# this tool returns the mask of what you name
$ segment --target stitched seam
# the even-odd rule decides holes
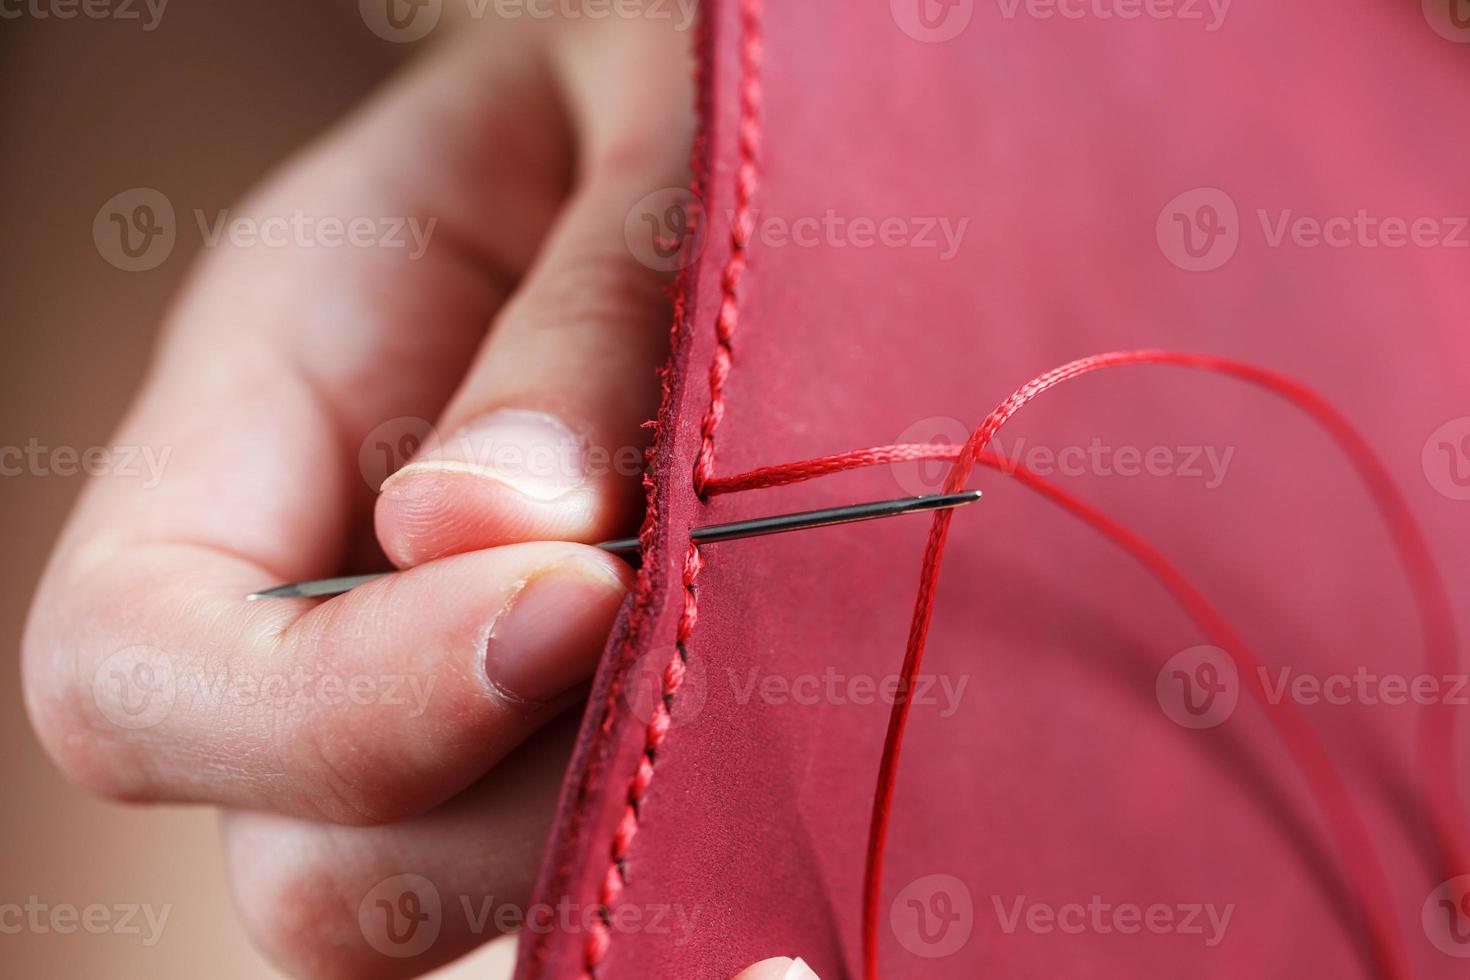
[[[731,369],[733,340],[739,321],[740,285],[747,265],[747,249],[753,224],[751,204],[759,179],[757,161],[761,135],[760,120],[761,0],[739,0],[740,72],[734,218],[731,223],[730,250],[721,276],[721,303],[716,319],[716,342],[709,371],[710,403],[701,424],[701,443],[693,473],[693,488],[701,497],[714,472],[715,435],[726,413],[725,385]],[[698,620],[698,592],[695,582],[705,563],[696,544],[691,540],[683,566],[683,606],[676,632],[675,652],[662,671],[660,696],[653,706],[637,768],[629,783],[624,813],[614,833],[608,865],[600,887],[598,914],[592,918],[584,951],[584,978],[592,980],[612,944],[611,910],[621,896],[628,882],[627,857],[640,826],[641,808],[653,778],[657,754],[671,728],[671,707],[684,679],[688,661],[687,643]]]
[[[710,404],[701,425],[701,446],[694,472],[694,488],[703,497],[707,483],[713,476],[715,452],[714,437],[726,411],[725,386],[732,364],[732,344],[739,320],[740,285],[747,265],[747,249],[753,225],[751,203],[758,181],[757,159],[761,136],[760,118],[761,82],[759,73],[761,58],[760,12],[762,0],[740,0],[741,35],[738,140],[738,159],[735,184],[735,207],[731,227],[730,251],[722,276],[722,298],[716,321],[716,344],[710,368]]]

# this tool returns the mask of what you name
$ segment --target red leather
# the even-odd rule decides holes
[[[770,3],[760,16],[759,184],[713,458],[717,475],[867,446],[960,437],[1021,381],[1078,355],[1142,345],[1207,350],[1288,372],[1324,391],[1377,445],[1426,529],[1454,595],[1470,587],[1463,420],[1469,344],[1464,247],[1309,244],[1271,236],[1282,216],[1430,217],[1455,241],[1455,216],[1470,213],[1463,178],[1470,48],[1447,41],[1418,6],[1355,0],[1332,6],[1239,3],[1214,32],[1185,19],[1005,16],[1012,4],[924,4],[971,18],[956,37],[934,44],[905,34],[906,4]],[[1155,691],[1161,664],[1205,640],[1142,571],[1100,538],[1000,473],[978,473],[986,499],[955,517],[924,669],[939,703],[914,706],[899,776],[884,888],[884,977],[1354,977],[1373,973],[1323,820],[1260,709],[1245,700],[1222,726],[1192,731],[1169,720]],[[706,3],[704,197],[711,222],[704,251],[687,278],[655,458],[645,582],[609,645],[589,706],[535,899],[594,908],[618,880],[606,936],[566,927],[524,936],[519,977],[728,978],[765,955],[803,955],[826,980],[857,975],[863,848],[888,706],[863,693],[899,668],[928,521],[910,518],[704,547],[692,604],[684,585],[689,526],[923,491],[940,483],[944,467],[909,464],[700,501],[692,480],[710,400],[741,156],[741,50],[751,39],[737,0]],[[1232,453],[1222,475],[1124,476],[1096,464],[1056,480],[1144,534],[1185,568],[1273,665],[1318,678],[1362,672],[1413,677],[1424,670],[1412,599],[1366,494],[1326,438],[1280,402],[1235,381],[1143,367],[1081,380],[1027,408],[993,448],[1035,463],[1034,447],[1178,447],[1170,465],[1186,468],[1194,446]],[[1420,916],[1446,872],[1429,842],[1414,762],[1415,706],[1302,704],[1352,789],[1386,866],[1415,976],[1463,976],[1464,962],[1435,948]],[[969,219],[958,250],[827,242],[815,248],[772,240],[768,223],[830,213],[845,219]],[[1193,932],[1045,927],[1024,910],[1096,904],[1231,909],[1217,944],[1202,909]],[[1215,269],[1194,272],[1174,212],[1201,220],[1199,188],[1219,188],[1236,208],[1236,251]],[[683,617],[688,661],[648,767],[652,692],[664,689]],[[937,945],[938,920],[943,892],[956,919]]]

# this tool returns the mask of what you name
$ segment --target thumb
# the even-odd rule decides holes
[[[793,960],[787,957],[777,957],[762,961],[750,967],[738,975],[734,980],[819,980],[818,976],[805,961],[800,958]]]
[[[632,209],[653,192],[686,184],[689,120],[686,38],[654,21],[650,27],[622,23],[608,36],[559,38],[562,48],[553,47],[573,116],[581,125],[579,184],[543,246],[539,258],[498,318],[463,383],[436,426],[440,438],[383,484],[376,511],[377,534],[386,554],[400,567],[511,542],[544,539],[592,541],[614,536],[631,522],[641,501],[643,425],[657,410],[656,369],[666,355],[669,320],[665,270],[638,253],[625,235]],[[614,90],[604,83],[610,76],[630,81]]]

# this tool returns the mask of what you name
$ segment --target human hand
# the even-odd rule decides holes
[[[421,257],[401,248],[222,245],[200,266],[172,314],[156,364],[116,442],[168,451],[168,469],[158,486],[94,478],[52,557],[25,634],[26,704],[43,743],[66,775],[93,792],[124,801],[214,803],[230,809],[223,830],[238,905],[254,937],[286,970],[314,976],[403,976],[421,973],[491,937],[448,922],[430,949],[409,958],[383,957],[363,936],[356,901],[387,875],[410,869],[450,891],[514,899],[528,892],[572,729],[541,730],[577,701],[631,577],[621,562],[585,544],[629,530],[641,498],[638,475],[619,465],[653,411],[668,326],[660,276],[637,261],[623,238],[629,208],[652,191],[684,185],[690,130],[686,32],[658,18],[522,20],[465,26],[252,196],[236,213],[255,222],[299,212],[338,219],[414,219],[432,235]],[[360,569],[376,553],[408,571],[327,602],[244,602],[246,593],[280,582]],[[404,417],[430,418],[444,439],[429,445],[376,496],[377,448],[420,434]],[[535,462],[549,446],[575,467]]]

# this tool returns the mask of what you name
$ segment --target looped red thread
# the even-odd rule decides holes
[[[1028,402],[1055,385],[1098,369],[1137,364],[1167,364],[1209,370],[1237,377],[1275,392],[1312,416],[1342,448],[1369,489],[1414,587],[1431,670],[1451,674],[1458,659],[1450,601],[1421,531],[1382,463],[1348,420],[1320,395],[1291,378],[1245,363],[1208,355],[1145,350],[1106,354],[1071,362],[1028,382],[998,406],[963,446],[900,445],[881,447],[766,468],[708,482],[706,493],[717,494],[784,485],[865,466],[924,459],[953,459],[945,491],[962,490],[976,462],[1005,471],[1078,516],[1125,549],[1163,584],[1211,639],[1256,669],[1262,663],[1234,628],[1187,578],[1150,544],[1118,522],[1020,466],[984,449],[998,430]],[[1270,703],[1253,668],[1251,689],[1264,706],[1330,822],[1381,976],[1406,977],[1406,958],[1378,853],[1343,780],[1310,727],[1290,705]],[[907,694],[919,669],[931,616],[942,553],[953,512],[937,512],[928,542],[899,686],[886,735],[870,827],[863,901],[864,976],[876,980],[882,867],[902,737],[909,709]],[[1431,821],[1447,867],[1453,872],[1466,867],[1461,802],[1442,774],[1452,772],[1454,719],[1442,706],[1431,706],[1421,717],[1421,761]]]

